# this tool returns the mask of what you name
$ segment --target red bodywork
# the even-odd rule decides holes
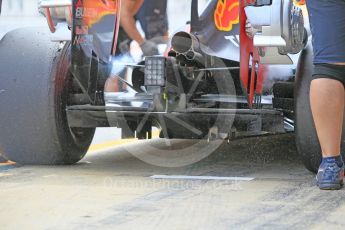
[[[218,0],[214,14],[214,20],[215,26],[218,31],[225,32],[231,32],[234,26],[240,23],[240,62],[241,78],[242,84],[247,93],[248,97],[248,101],[251,107],[252,107],[254,101],[255,95],[261,95],[263,90],[263,84],[265,75],[267,71],[265,65],[260,64],[260,57],[257,50],[253,45],[253,39],[247,36],[245,29],[247,18],[244,9],[248,4],[254,4],[256,0]]]
[[[255,95],[261,95],[263,90],[263,84],[267,68],[266,66],[260,63],[260,57],[258,53],[258,50],[254,47],[253,43],[253,39],[247,36],[245,29],[247,18],[244,8],[251,2],[247,0],[240,0],[240,70],[241,78],[243,85],[247,90],[249,103],[252,107]]]
[[[83,17],[84,26],[87,26],[87,28],[91,28],[96,24],[101,22],[105,16],[110,15],[119,15],[120,13],[121,5],[121,1],[119,0],[104,0],[100,1],[90,0],[78,0],[76,3],[76,9],[83,9],[82,17]],[[115,28],[111,28],[114,32],[113,46],[112,48],[111,55],[115,55],[116,50],[117,36],[117,32],[119,28],[120,24],[120,20],[116,20]]]

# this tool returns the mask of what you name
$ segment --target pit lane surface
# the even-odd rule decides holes
[[[343,215],[345,208],[345,195],[344,190],[332,192],[319,191],[315,186],[314,175],[305,170],[297,157],[293,142],[293,135],[261,137],[234,141],[229,144],[224,143],[218,150],[204,160],[189,166],[177,168],[166,168],[149,165],[139,160],[127,151],[129,146],[140,154],[143,148],[153,144],[157,146],[164,145],[164,140],[139,141],[127,140],[128,143],[114,142],[112,147],[108,142],[95,144],[93,149],[82,162],[73,166],[34,166],[2,165],[0,169],[0,195],[1,199],[0,214],[1,229],[174,229],[325,229],[343,229],[345,222]],[[255,178],[251,181],[201,180],[171,179],[151,179],[151,175],[171,175]],[[177,147],[184,145],[186,141],[179,140],[172,143]]]

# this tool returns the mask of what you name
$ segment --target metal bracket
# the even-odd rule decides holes
[[[277,0],[275,1],[271,1],[271,5],[266,5],[262,7],[252,6],[247,6],[245,10],[248,18],[251,23],[255,27],[260,28],[260,32],[256,34],[253,39],[254,48],[255,47],[263,51],[260,54],[260,60],[262,64],[293,64],[293,62],[289,56],[279,52],[279,48],[287,47],[287,41],[285,40],[290,38],[283,38],[284,32],[284,26],[282,20],[284,16],[283,13],[285,9],[289,8],[289,4],[292,4],[288,1],[283,1]]]
[[[47,22],[51,32],[54,33],[56,32],[56,26],[54,23],[51,10],[55,8],[61,8],[68,7],[69,14],[67,15],[66,16],[66,21],[72,21],[72,1],[70,0],[42,0],[40,1],[39,2],[39,9],[42,9],[45,16],[47,20]]]

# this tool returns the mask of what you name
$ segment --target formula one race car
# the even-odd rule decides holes
[[[291,132],[295,130],[297,147],[306,167],[315,173],[321,159],[320,150],[309,106],[309,85],[311,80],[312,54],[301,9],[288,0],[210,0],[202,13],[198,12],[198,0],[192,0],[191,19],[187,30],[178,32],[171,38],[169,51],[166,55],[147,57],[141,62],[135,65],[119,62],[115,55],[119,26],[120,0],[41,0],[40,9],[46,16],[50,31],[46,28],[25,28],[10,32],[0,41],[0,146],[7,158],[23,164],[73,164],[82,159],[86,153],[93,137],[96,127],[121,127],[123,138],[135,137],[139,139],[151,139],[153,126],[160,128],[160,138],[175,139],[205,139],[216,138],[229,140],[234,138]],[[129,77],[120,77],[112,68],[118,65],[124,65],[131,69]],[[69,36],[51,36],[62,31]]]

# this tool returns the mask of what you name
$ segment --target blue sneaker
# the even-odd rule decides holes
[[[344,164],[340,167],[334,158],[328,158],[324,159],[319,169],[316,179],[318,187],[322,190],[338,190],[342,188],[344,184],[343,179],[344,181]]]

